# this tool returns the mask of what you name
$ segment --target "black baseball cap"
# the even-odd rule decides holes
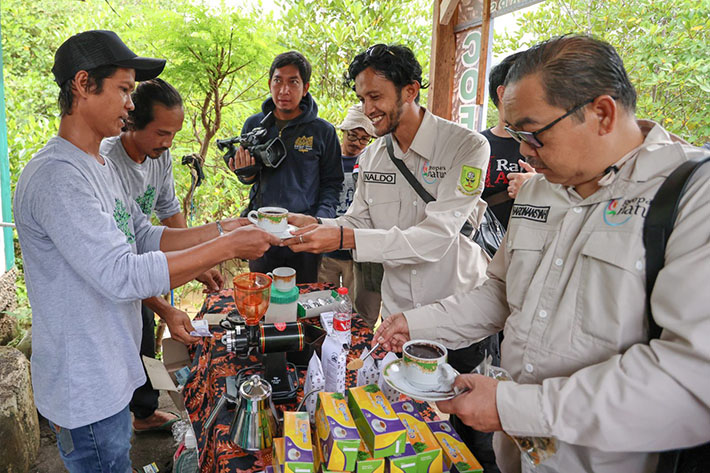
[[[102,66],[110,65],[134,69],[136,81],[150,80],[158,76],[164,68],[166,61],[161,59],[139,57],[127,47],[115,32],[104,30],[90,30],[75,35],[66,40],[56,51],[54,65],[52,69],[57,84],[61,86],[66,80],[73,78],[76,73],[81,70],[90,70]]]

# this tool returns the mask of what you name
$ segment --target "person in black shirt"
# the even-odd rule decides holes
[[[485,200],[501,224],[506,228],[517,191],[525,180],[534,174],[533,168],[526,163],[519,151],[520,145],[504,130],[505,122],[501,102],[505,88],[503,84],[509,69],[521,53],[516,53],[507,57],[499,64],[492,69],[489,75],[489,96],[498,110],[499,117],[498,122],[494,127],[480,132],[489,141],[491,149],[491,155],[482,198]]]

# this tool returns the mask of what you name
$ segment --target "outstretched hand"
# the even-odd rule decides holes
[[[297,213],[289,213],[287,219],[288,223],[300,228],[310,225],[318,223],[315,217],[308,215],[301,214]]]
[[[194,329],[188,316],[185,312],[175,309],[161,316],[167,325],[172,338],[186,345],[188,345],[199,341],[199,337],[190,336],[190,334]]]
[[[284,240],[281,245],[288,246],[293,252],[306,252],[318,254],[338,250],[340,245],[340,227],[311,224],[292,232],[293,237]]]
[[[436,402],[437,406],[442,412],[456,415],[467,425],[477,430],[484,432],[501,431],[502,427],[497,408],[496,397],[496,392],[499,381],[493,378],[477,374],[465,374],[457,376],[453,386],[467,391],[449,400]]]
[[[373,338],[373,345],[378,342],[387,351],[400,352],[404,343],[410,340],[409,327],[406,319],[402,313],[397,313],[383,319]]]
[[[224,288],[224,280],[221,274],[216,269],[212,268],[195,278],[198,281],[204,285],[203,293],[211,293],[219,291]]]
[[[251,260],[260,258],[272,246],[279,246],[281,241],[278,237],[254,225],[249,225],[236,228],[225,235],[230,238],[234,245],[235,257]]]

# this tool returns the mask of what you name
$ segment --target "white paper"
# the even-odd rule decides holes
[[[347,356],[349,351],[348,346],[333,336],[327,334],[321,349],[323,370],[325,379],[325,392],[334,392],[345,393],[345,383]]]
[[[322,312],[320,315],[320,320],[322,328],[326,331],[326,334],[331,335],[333,334],[333,320],[335,312],[329,311],[327,312]]]
[[[387,383],[382,375],[382,371],[389,363],[398,359],[396,355],[392,352],[388,352],[385,356],[379,363],[379,369],[378,371],[380,375],[378,382],[378,385],[385,396],[390,402],[394,402],[399,401],[400,393],[391,387]]]
[[[317,396],[318,398],[317,392],[323,391],[325,387],[325,379],[321,362],[316,353],[314,353],[309,362],[304,387],[304,395],[309,393],[315,390],[316,392],[310,395],[308,399],[306,400],[305,405],[310,417],[311,423],[315,423],[315,415]]]
[[[202,319],[192,320],[192,325],[194,329],[190,334],[191,336],[202,337],[211,337],[213,336],[209,330],[209,324],[208,320]]]
[[[363,365],[357,372],[357,381],[356,385],[359,386],[373,384],[377,384],[380,377],[380,372],[375,360],[370,356],[364,360]],[[365,357],[369,353],[369,349],[365,347],[360,357],[361,358]]]

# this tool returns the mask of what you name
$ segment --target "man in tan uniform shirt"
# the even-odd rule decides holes
[[[664,329],[660,339],[648,343],[645,296],[645,251],[641,234],[648,205],[665,178],[682,162],[707,156],[709,151],[692,147],[654,123],[634,118],[636,94],[613,47],[585,36],[556,38],[526,51],[510,71],[503,100],[510,134],[521,141],[521,152],[538,173],[520,189],[503,245],[489,266],[487,282],[473,291],[460,293],[429,306],[394,315],[386,320],[375,338],[396,349],[409,337],[448,341],[478,338],[505,328],[501,364],[515,380],[501,382],[478,375],[459,375],[456,383],[472,390],[438,406],[445,412],[453,412],[474,428],[522,436],[555,437],[558,441],[557,453],[537,467],[536,472],[642,473],[655,471],[658,455],[650,452],[696,445],[710,440],[710,323],[709,258],[710,212],[710,166],[702,167],[687,189],[651,299],[654,320]],[[498,462],[503,471],[531,470],[508,440],[498,433],[495,443]]]
[[[348,75],[363,106],[364,113],[372,120],[378,139],[361,154],[357,191],[348,212],[336,219],[322,219],[322,225],[306,226],[316,223],[316,218],[291,214],[288,221],[302,228],[287,243],[293,251],[323,252],[341,248],[352,249],[355,262],[383,263],[384,272],[381,288],[383,316],[425,305],[458,292],[469,291],[484,281],[488,258],[481,248],[459,232],[471,214],[476,228],[485,210],[485,203],[480,199],[490,152],[489,144],[481,135],[449,121],[435,116],[418,103],[422,77],[421,67],[407,47],[379,44],[356,56],[349,68]],[[497,336],[452,341],[449,361],[460,372],[468,372],[481,361],[486,351],[498,358]],[[489,473],[496,473],[491,434],[474,433],[461,424],[464,439]],[[387,135],[392,137],[394,156],[399,158],[421,184],[436,200],[425,204],[389,157],[386,145]]]

